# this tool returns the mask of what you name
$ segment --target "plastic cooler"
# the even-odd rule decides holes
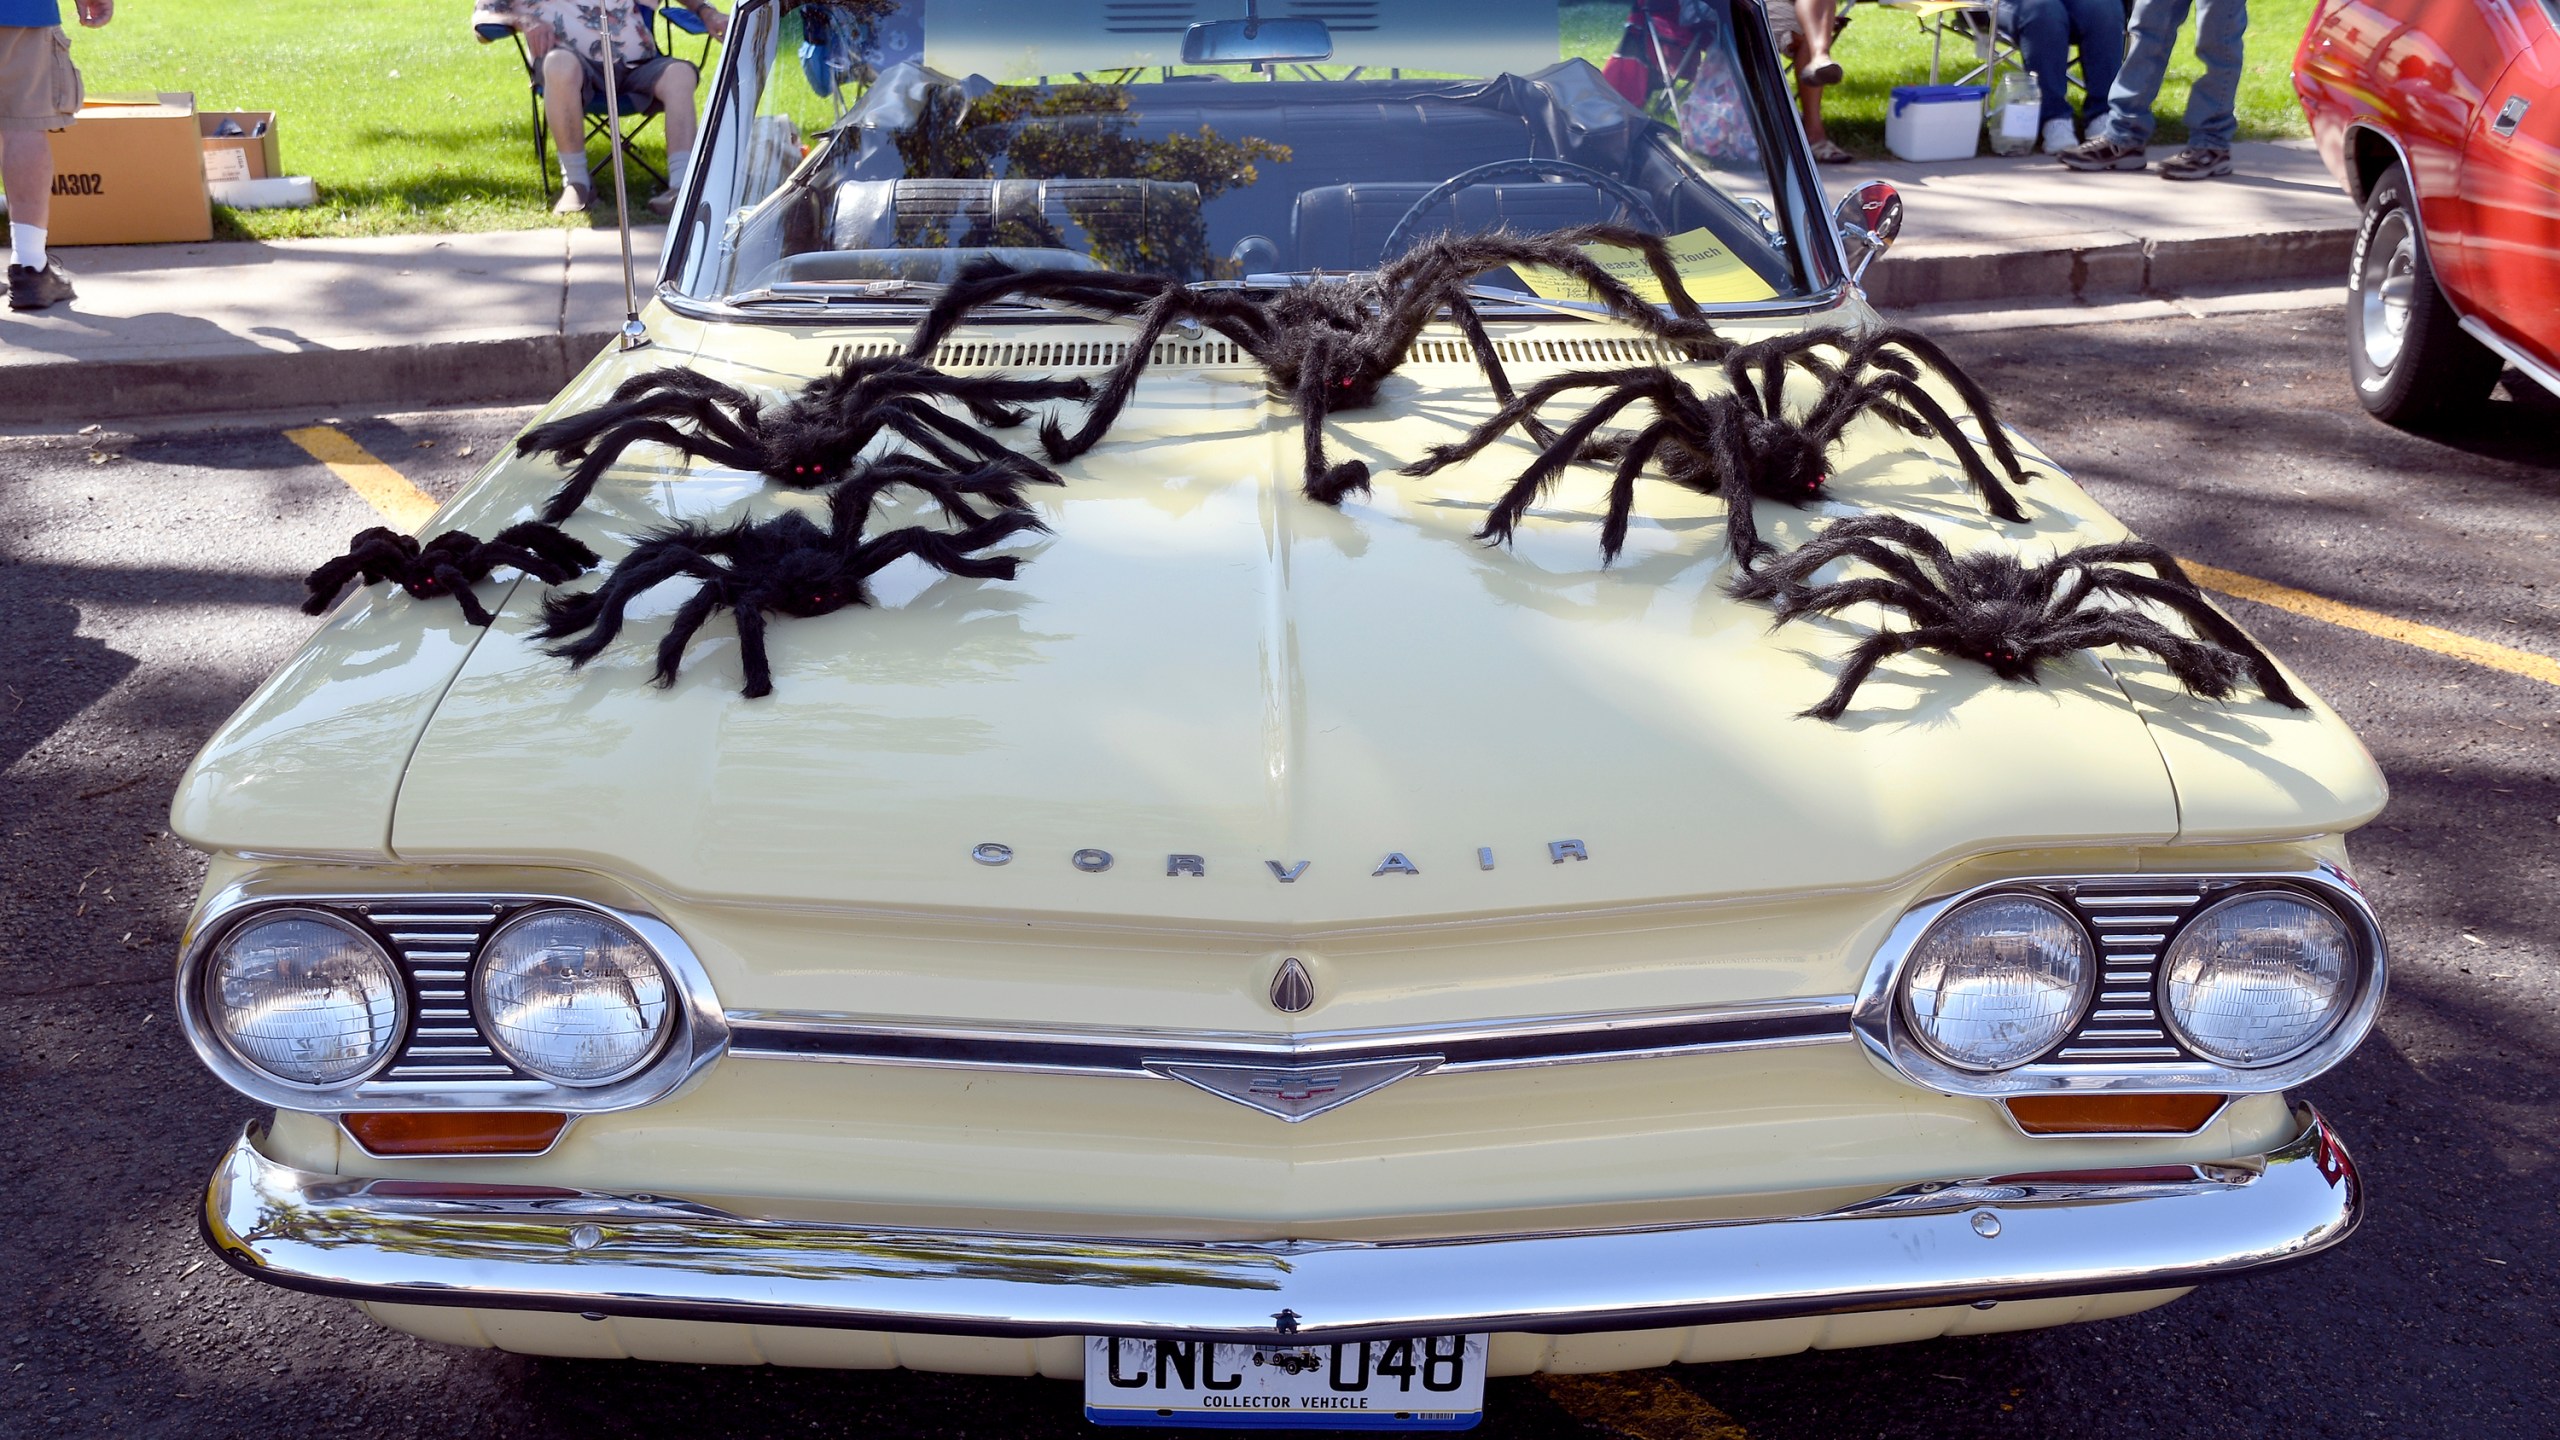
[[[1987,87],[1967,85],[1894,86],[1887,119],[1886,138],[1888,149],[1896,156],[1907,161],[1935,161],[1973,157],[1978,152]]]

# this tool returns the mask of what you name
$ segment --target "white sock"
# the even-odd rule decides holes
[[[560,159],[565,185],[578,186],[592,191],[593,187],[587,159],[584,152],[573,154],[563,154]]]
[[[666,172],[670,189],[680,186],[690,161],[690,150],[679,151],[671,150],[667,153]]]
[[[11,264],[42,270],[47,266],[47,228],[13,221],[11,228]]]

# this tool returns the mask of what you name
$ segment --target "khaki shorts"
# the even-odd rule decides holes
[[[83,81],[70,56],[68,40],[61,28],[0,26],[0,131],[61,131],[71,124],[83,102]]]

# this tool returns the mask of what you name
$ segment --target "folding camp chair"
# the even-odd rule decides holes
[[[2025,65],[2014,39],[1996,25],[1996,7],[1987,0],[1879,0],[1884,6],[1908,14],[1931,40],[1930,85],[1941,84],[1942,50],[1950,36],[1972,52],[1974,64],[1949,83],[1972,85],[2004,64],[2024,71]]]
[[[485,44],[504,38],[513,40],[529,86],[532,142],[536,157],[538,183],[547,194],[552,186],[550,138],[541,90],[539,68],[519,33],[504,24],[475,24],[474,31]],[[710,42],[706,23],[691,10],[669,4],[639,6],[651,18],[643,24],[666,27],[659,51],[673,56],[677,33],[701,37],[701,46],[692,61],[698,71],[707,71]],[[662,186],[668,183],[666,176],[637,152],[636,143],[656,121],[662,107],[653,95],[621,108],[625,128],[619,139],[625,161]],[[586,143],[590,144],[609,127],[605,99],[600,89],[585,95]]]

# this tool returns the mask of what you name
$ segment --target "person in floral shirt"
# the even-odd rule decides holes
[[[601,95],[605,79],[601,61],[610,32],[620,107],[632,114],[654,102],[663,109],[669,176],[680,177],[694,147],[697,124],[695,93],[700,78],[694,64],[659,53],[651,37],[653,6],[638,0],[476,0],[473,24],[502,24],[520,33],[536,66],[547,119],[560,159],[564,184],[554,213],[582,213],[593,204],[595,190],[585,152],[584,113],[588,95]],[[699,15],[714,38],[725,38],[729,17],[708,0],[667,0]],[[662,215],[672,211],[673,189],[652,198],[648,208]]]

